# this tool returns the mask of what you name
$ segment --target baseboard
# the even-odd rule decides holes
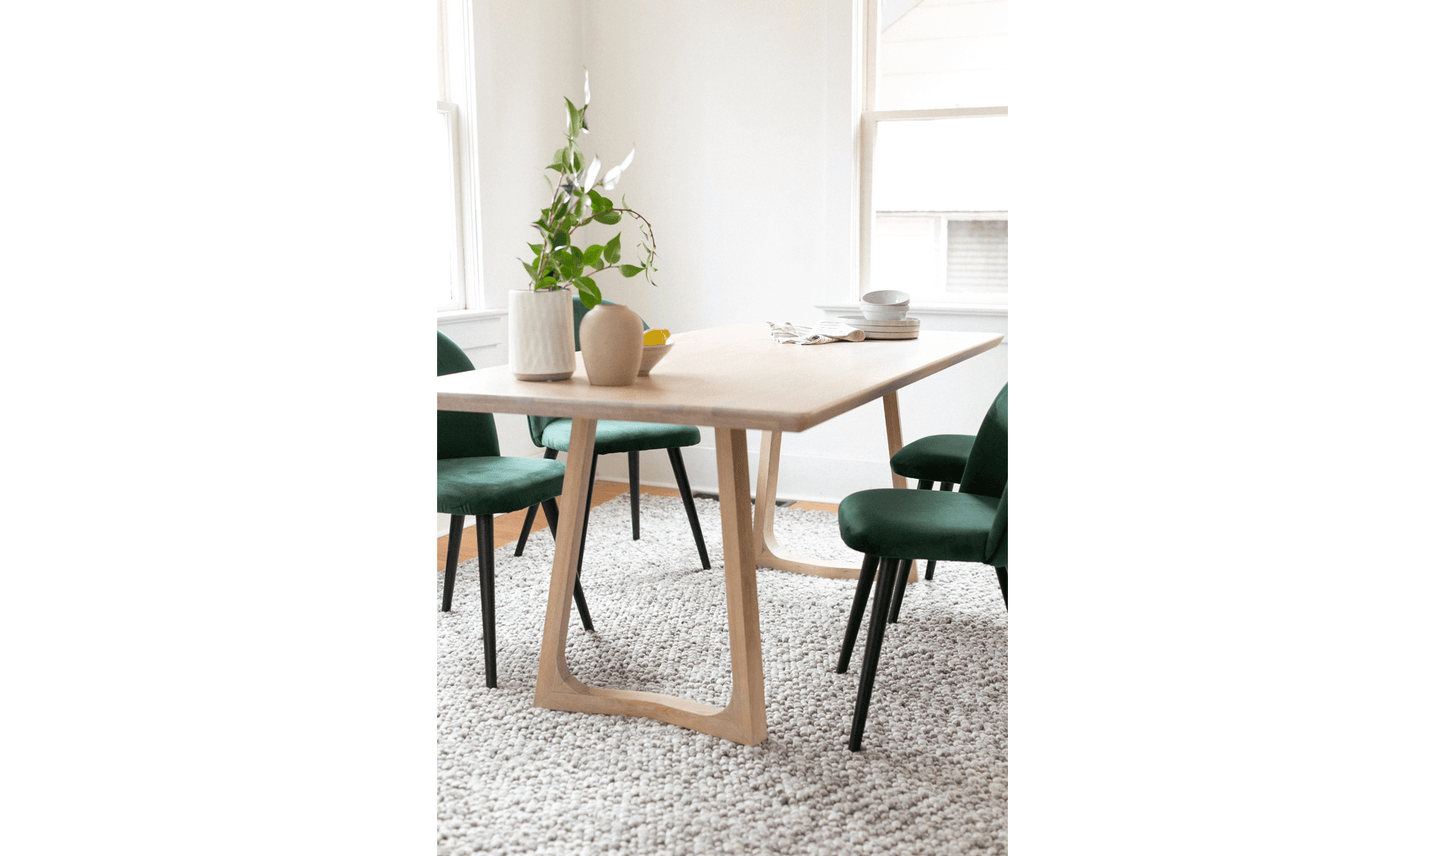
[[[788,454],[785,450],[780,459],[777,498],[783,500],[837,503],[850,494],[860,490],[891,486],[891,473],[886,460],[863,460]],[[715,447],[700,444],[682,450],[691,489],[696,493],[716,494],[718,490]],[[641,454],[640,483],[675,489],[676,484],[666,455],[660,451]],[[598,468],[599,477],[605,480],[626,483],[628,475],[625,455],[614,455],[600,458]],[[749,454],[750,491],[755,492],[759,453],[753,449]]]

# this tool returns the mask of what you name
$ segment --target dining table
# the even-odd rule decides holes
[[[757,745],[768,737],[756,572],[758,567],[843,579],[858,577],[860,567],[787,553],[773,533],[782,433],[804,431],[881,397],[888,455],[903,446],[897,391],[1000,345],[1003,334],[922,330],[916,338],[803,345],[778,343],[765,323],[721,326],[674,334],[666,360],[628,386],[595,386],[588,382],[583,354],[570,380],[546,382],[516,380],[507,364],[437,377],[437,410],[563,417],[572,420],[534,702],[537,708],[650,718],[747,745]],[[708,426],[714,429],[723,550],[723,578],[732,676],[731,699],[723,708],[664,694],[589,686],[571,674],[565,655],[598,420],[603,419]],[[761,431],[755,504],[750,483],[748,429]],[[906,481],[894,473],[892,487],[906,487]]]

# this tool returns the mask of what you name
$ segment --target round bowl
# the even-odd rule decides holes
[[[871,292],[862,296],[862,306],[872,305],[880,307],[893,306],[901,306],[906,307],[910,300],[910,295],[906,292],[895,290],[881,290]]]
[[[901,320],[907,317],[908,303],[896,306],[879,306],[866,303],[861,303],[860,307],[863,317],[868,321]]]
[[[673,346],[674,342],[660,345],[644,345],[642,358],[637,377],[645,377],[649,375],[650,370],[657,365]]]

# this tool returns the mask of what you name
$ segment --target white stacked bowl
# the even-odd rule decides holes
[[[860,303],[860,308],[865,319],[873,321],[884,320],[900,320],[906,318],[911,296],[905,292],[894,290],[881,290],[865,294]]]

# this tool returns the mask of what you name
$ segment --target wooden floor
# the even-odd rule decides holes
[[[527,511],[523,510],[495,517],[494,523],[494,541],[497,548],[516,542],[519,537]],[[628,494],[628,484],[600,481],[595,482],[592,505],[595,507],[614,498]],[[459,559],[459,563],[478,557],[476,535],[473,526],[464,531]],[[798,501],[790,507],[802,509],[827,510],[836,514],[838,508],[837,504]],[[446,569],[447,536],[441,536],[437,544],[437,568],[439,572]],[[664,496],[679,497],[678,489],[644,486],[639,487],[642,493]],[[546,531],[546,519],[539,509],[533,530]]]

